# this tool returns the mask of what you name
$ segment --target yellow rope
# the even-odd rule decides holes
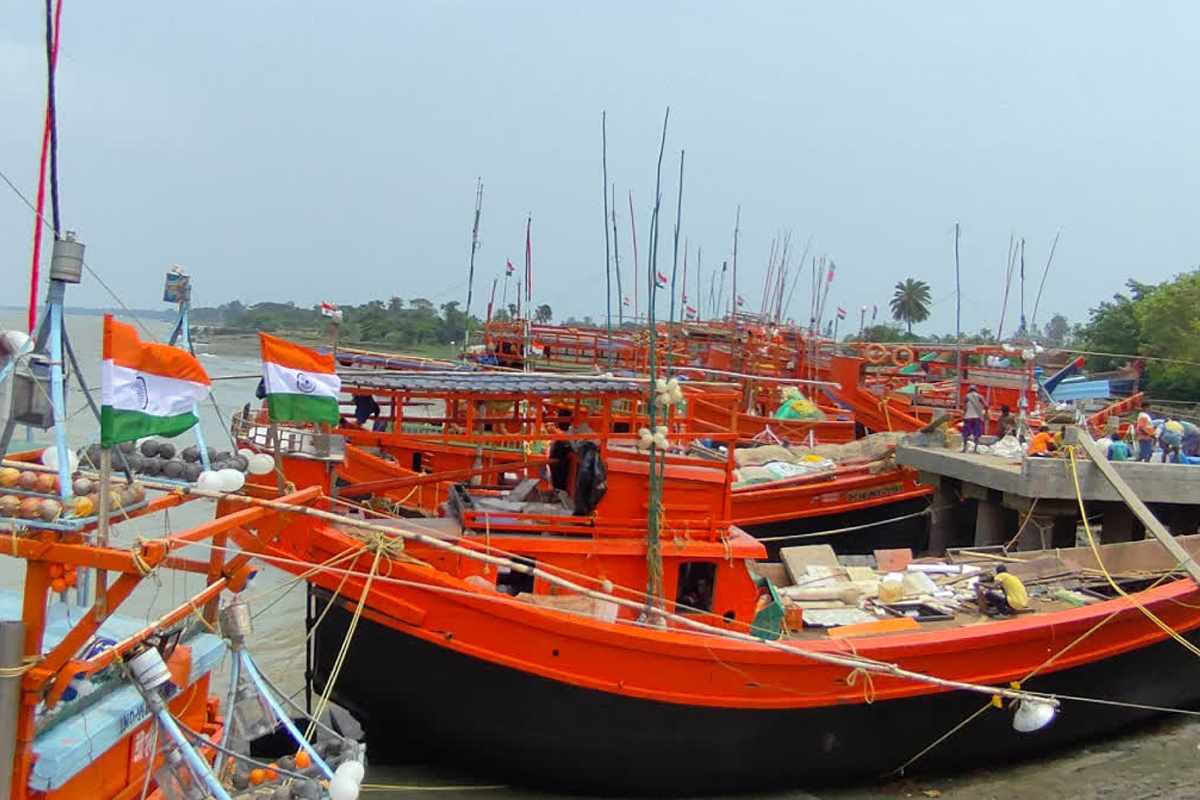
[[[150,565],[144,558],[141,553],[143,546],[149,541],[138,535],[130,549],[134,563],[140,577],[145,578],[154,572],[157,568]]]
[[[1157,626],[1196,656],[1200,658],[1200,649],[1164,622],[1140,602],[1135,600],[1117,583],[1103,563],[1088,521],[1081,488],[1079,483],[1074,445],[1067,447],[1074,484],[1081,513],[1084,529],[1091,549],[1099,567],[1110,586],[1121,596],[1132,601],[1135,607]]]
[[[359,600],[334,664],[326,683],[325,689],[320,698],[305,733],[305,739],[311,739],[316,729],[317,722],[324,713],[346,657],[348,650],[367,599],[373,580],[377,573],[380,559],[385,554],[386,546],[380,546],[375,549],[371,568],[360,594]],[[332,607],[332,601],[326,608]]]
[[[39,663],[41,659],[39,656],[25,656],[22,660],[22,665],[14,667],[0,667],[0,679],[13,678],[19,678]]]
[[[1008,552],[1017,542],[1021,536],[1026,525],[1032,517],[1038,501],[1041,497],[1034,497],[1033,501],[1028,512],[1018,526],[1016,534],[1004,545],[1005,552]],[[1039,524],[1039,539],[1043,528]]]
[[[1117,584],[1103,563],[1088,521],[1078,477],[1074,446],[1067,447],[1074,484],[1086,534],[1093,554],[1102,573],[1115,591],[1191,652],[1200,656],[1200,650],[1142,605],[1138,599],[1132,597]],[[1013,682],[1019,685],[1035,676],[1126,610],[1127,606],[1112,612],[1029,672],[1021,682]],[[892,774],[903,774],[904,770],[989,708],[998,707],[995,702],[999,697],[994,697],[992,701],[974,713],[898,767]],[[1094,698],[1057,696],[1062,699],[1133,708],[1146,708],[1138,704]],[[1173,570],[1166,573],[1140,593],[1143,594],[1159,585],[1170,577]],[[1150,709],[1180,713],[1191,713],[1184,709],[1156,708]]]

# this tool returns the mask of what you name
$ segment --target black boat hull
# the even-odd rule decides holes
[[[741,525],[742,529],[765,545],[768,552],[768,561],[777,561],[779,550],[788,546],[829,544],[834,546],[839,554],[871,554],[875,549],[908,547],[916,553],[927,551],[929,539],[929,517],[920,513],[929,507],[929,498],[921,497],[913,499],[824,515],[805,517],[781,522]],[[822,536],[812,534],[831,530],[843,531]]]
[[[365,617],[361,617],[331,697],[364,722],[371,761],[436,763],[506,783],[580,794],[648,796],[698,796],[865,781],[891,773],[984,706],[987,699],[973,693],[949,692],[877,703],[781,710],[718,708],[657,702],[583,688],[492,663],[422,639]],[[969,766],[1035,756],[1144,721],[1156,713],[1145,709],[1067,701],[1057,719],[1041,731],[1023,734],[1013,730],[1011,711],[989,708],[908,767],[907,771],[959,771]],[[1167,641],[1100,661],[1031,679],[1026,689],[1165,707],[1195,706],[1200,700],[1196,659],[1175,641]],[[313,636],[313,687],[322,691],[353,614],[336,603]],[[326,606],[328,594],[314,588],[317,614]],[[1187,635],[1200,645],[1200,630]]]

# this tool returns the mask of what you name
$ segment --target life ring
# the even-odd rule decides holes
[[[883,344],[877,343],[871,343],[866,348],[865,355],[868,362],[874,364],[879,364],[885,361],[888,355],[887,349]]]
[[[915,359],[915,355],[913,349],[908,346],[905,345],[895,348],[892,353],[892,360],[895,365],[901,367],[914,363]]]

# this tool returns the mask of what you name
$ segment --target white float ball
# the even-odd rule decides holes
[[[357,784],[361,783],[365,775],[365,767],[360,761],[348,760],[339,765],[335,771],[335,775],[344,775],[348,777]]]
[[[44,449],[40,459],[42,464],[52,469],[58,469],[59,465],[57,446],[52,446]],[[73,474],[77,469],[79,464],[79,460],[75,453],[68,450],[68,471]]]
[[[243,487],[245,482],[245,476],[238,470],[230,468],[217,471],[216,474],[220,484],[220,491],[229,492],[233,492],[237,491]]]
[[[260,475],[267,474],[273,471],[274,467],[274,461],[271,456],[264,454],[256,454],[248,460],[248,470],[251,474]]]
[[[360,791],[359,785],[355,782],[351,780],[349,776],[335,773],[334,777],[329,781],[328,790],[330,800],[355,800],[359,797]]]
[[[218,473],[213,471],[202,471],[198,477],[196,484],[197,488],[201,490],[214,492],[221,491],[221,479]]]
[[[252,458],[256,453],[252,450],[248,448],[240,448],[236,451],[238,455],[242,456],[248,460]]]

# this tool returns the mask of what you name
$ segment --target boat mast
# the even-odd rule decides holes
[[[608,188],[607,165],[606,122],[606,112],[602,112],[602,166],[603,178],[602,191],[604,210],[604,215],[602,220],[605,236],[605,249],[606,267],[605,271],[606,283],[606,318],[608,354],[611,358],[612,350],[612,323],[611,319],[612,303],[612,268],[610,254],[610,241],[608,225]]]
[[[959,252],[960,224],[956,221],[954,228],[954,247],[956,290],[956,342],[955,346],[956,364],[956,408],[961,407],[962,399],[963,372],[962,349],[961,305],[960,263]]]
[[[737,315],[739,300],[737,289],[737,255],[740,224],[740,204],[735,215],[735,226],[733,238],[731,303],[732,311],[730,316],[731,334],[731,348],[733,344],[732,339],[737,337]]]
[[[616,277],[618,300],[618,314],[619,326],[623,329],[623,314],[625,302],[625,298],[623,294],[621,274],[619,263],[619,249],[618,242],[615,191],[615,181],[611,186],[611,194],[612,200],[611,213],[613,260],[613,266]]]
[[[468,288],[465,311],[463,350],[465,351],[469,344],[470,318],[470,309],[472,299],[476,252],[479,248],[479,234],[483,188],[482,178],[477,178],[477,187],[470,258],[469,263]]]
[[[660,455],[653,437],[649,449],[649,476],[647,542],[647,609],[663,609],[663,568],[660,547],[660,518],[663,473],[665,469],[665,449]],[[648,383],[649,429],[652,435],[657,433],[656,385],[657,373],[657,334],[655,318],[657,275],[658,224],[661,198],[661,171],[669,113],[669,106],[665,113],[657,165],[655,198],[650,227],[650,248],[647,262],[649,354],[649,372]],[[664,422],[668,411],[663,407]]]
[[[679,243],[681,220],[683,186],[684,152],[681,149],[677,209],[677,218],[674,230],[673,257],[669,311],[666,359],[666,374],[670,378],[672,368],[673,354],[673,334],[675,323],[676,277],[678,269]],[[686,253],[685,251],[683,286],[686,294]]]
[[[629,203],[632,241],[633,255],[635,270],[634,293],[634,322],[636,327],[637,320],[639,316],[639,301],[638,282],[636,279],[636,269],[638,261],[638,254],[635,219],[633,203],[632,190],[629,190]]]

